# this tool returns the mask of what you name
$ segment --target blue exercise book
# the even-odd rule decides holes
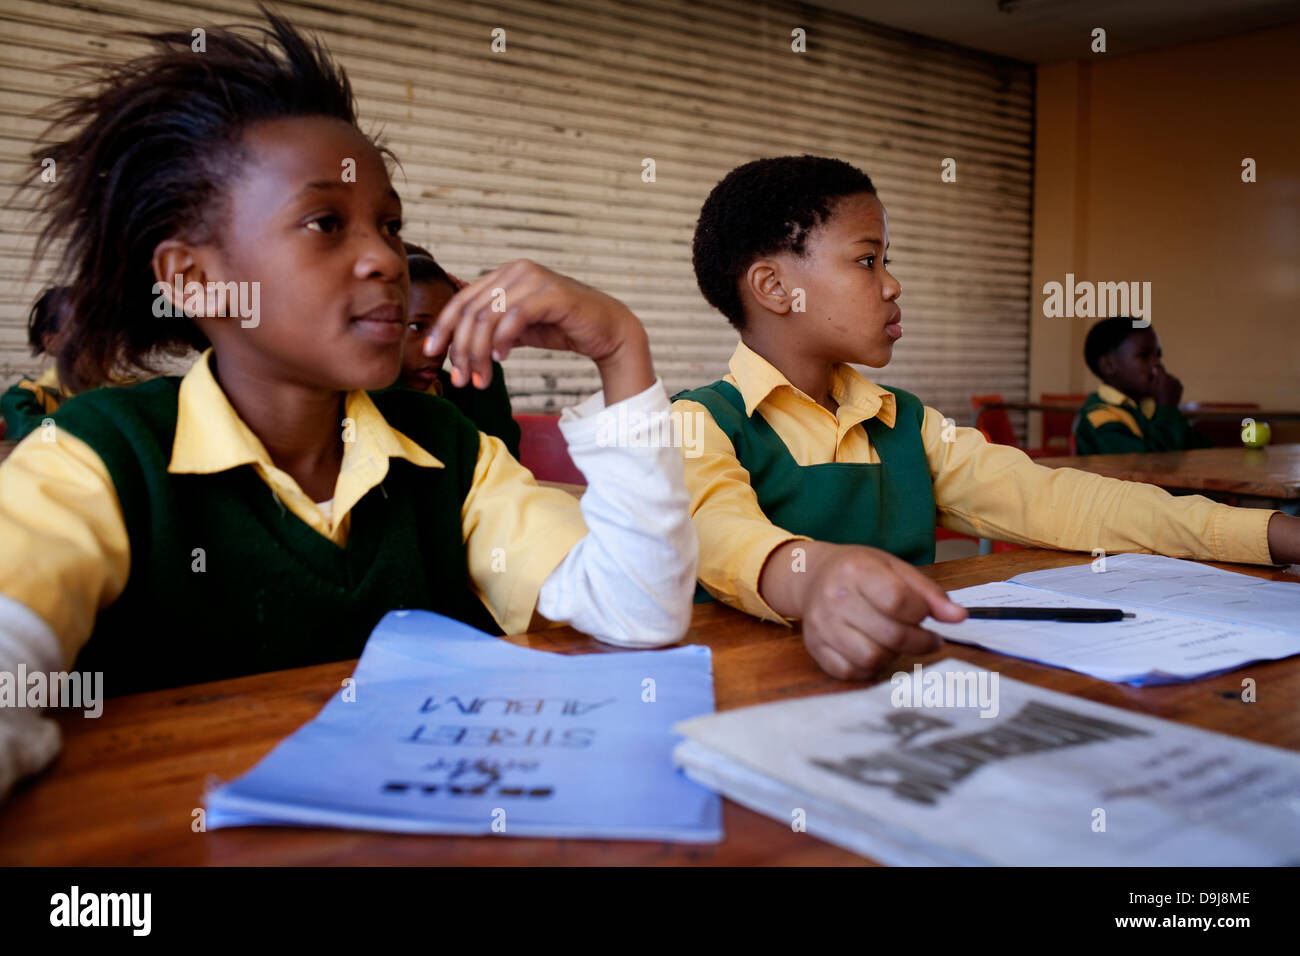
[[[258,825],[326,826],[428,834],[483,834],[717,842],[722,837],[720,796],[684,777],[671,762],[675,722],[714,711],[710,650],[698,644],[666,650],[564,655],[522,648],[446,617],[426,611],[394,611],[384,617],[372,633],[353,674],[314,719],[287,738],[248,773],[207,793],[207,828]]]

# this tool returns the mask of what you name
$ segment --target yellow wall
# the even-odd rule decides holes
[[[1300,408],[1300,69],[1300,23],[1279,28],[1125,57],[1094,56],[1090,59],[1040,66],[1037,81],[1030,371],[1030,396],[1046,391],[1091,391],[1097,383],[1082,361],[1083,339],[1094,318],[1044,318],[1042,286],[1074,272],[1076,280],[1152,282],[1152,324],[1159,332],[1167,366],[1185,384],[1184,401],[1256,401],[1267,407]],[[1241,182],[1244,157],[1257,160],[1257,183]]]

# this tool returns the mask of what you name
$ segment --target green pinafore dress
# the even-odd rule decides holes
[[[924,408],[919,399],[902,389],[888,388],[896,396],[897,414],[893,428],[874,417],[861,423],[881,461],[877,463],[834,462],[805,466],[798,465],[783,441],[760,414],[747,417],[740,391],[723,380],[677,394],[674,399],[687,399],[703,405],[730,440],[741,465],[748,471],[760,505],[771,522],[790,532],[833,543],[866,545],[884,550],[915,565],[933,564],[935,553],[936,503],[922,436]],[[697,587],[696,603],[711,599],[702,587]]]

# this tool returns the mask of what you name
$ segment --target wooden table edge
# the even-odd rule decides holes
[[[88,734],[65,714],[65,753],[50,770],[21,786],[0,809],[0,865],[693,865],[861,865],[873,862],[803,833],[791,844],[791,827],[724,800],[725,840],[716,844],[401,835],[337,829],[243,828],[194,833],[149,849],[143,836],[160,821],[130,799],[128,782],[113,777],[116,768],[78,753]],[[175,811],[201,806],[203,772],[186,765],[191,759],[170,740],[154,741],[149,735],[167,732],[167,714],[192,715],[196,708],[220,708],[219,719],[208,713],[209,723],[229,722],[231,708],[258,711],[283,700],[297,703],[294,716],[273,732],[263,731],[256,743],[208,748],[226,761],[225,780],[249,768],[298,726],[311,720],[354,667],[353,660],[144,693],[119,699],[127,707],[114,709],[118,728],[96,727],[99,734],[124,749],[157,747],[167,752],[139,764],[133,782],[150,794],[173,790],[170,826],[182,824]],[[834,682],[812,665],[795,633],[715,604],[698,607],[685,643],[700,643],[698,631],[712,632],[711,646],[722,645],[736,673],[720,676],[715,648],[715,691],[722,683],[719,711],[763,701],[743,700],[733,685],[749,679],[746,670],[781,656],[786,660],[786,679],[769,700],[862,689],[870,684]],[[897,669],[952,656],[980,666],[994,666],[1016,678],[1140,712],[1164,716],[1156,702],[1189,690],[1207,690],[1212,678],[1161,688],[1133,688],[963,645],[949,644],[933,655],[898,660]],[[49,807],[40,804],[44,796],[73,803],[77,813],[91,810],[77,797],[110,784],[128,799],[129,808],[112,826],[127,833],[93,834],[99,845],[79,858],[75,832],[66,827],[51,837],[31,833]],[[1013,576],[1025,570],[1091,562],[1091,554],[1027,550],[939,563],[922,569],[950,589]],[[504,638],[521,646],[567,653],[620,652],[559,626]],[[1208,565],[1273,579],[1300,582],[1282,569],[1204,562]],[[1300,664],[1294,657],[1249,668],[1283,674],[1300,690]],[[466,847],[466,840],[478,845],[465,859],[447,859],[447,846]],[[735,844],[743,838],[779,848],[779,856]],[[1300,733],[1280,745],[1300,750]],[[163,786],[148,775],[169,775],[174,778]],[[177,786],[191,795],[187,802],[174,795]],[[1235,671],[1223,676],[1235,687]]]

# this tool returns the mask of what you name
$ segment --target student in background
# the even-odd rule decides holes
[[[525,631],[537,612],[614,644],[651,647],[680,640],[689,621],[697,552],[677,450],[605,442],[597,413],[608,405],[659,424],[669,416],[668,399],[654,373],[646,332],[624,304],[525,260],[504,265],[456,293],[430,336],[430,351],[450,350],[453,385],[490,383],[492,355],[518,345],[575,350],[596,362],[604,390],[561,419],[570,453],[589,481],[581,503],[562,491],[540,488],[497,439],[483,434],[446,401],[390,386],[400,372],[409,287],[399,200],[380,148],[359,129],[348,79],[323,50],[274,16],[256,40],[210,28],[204,54],[193,55],[189,30],[154,36],[149,55],[102,67],[96,82],[65,98],[41,149],[65,171],[37,200],[48,222],[34,256],[66,239],[63,269],[72,281],[67,358],[88,381],[136,366],[160,346],[197,341],[209,346],[186,375],[79,393],[56,412],[57,441],[22,441],[0,468],[0,672],[102,671],[107,695],[356,657],[376,622],[391,608],[424,608],[505,632]],[[0,790],[48,763],[58,748],[58,724],[27,708],[0,708]],[[258,316],[222,316],[210,298],[227,284],[258,283]],[[202,290],[177,317],[159,321],[150,307],[156,293],[170,299],[176,276]],[[510,311],[493,312],[496,289],[506,290]],[[354,162],[355,180],[339,177],[346,160]]]
[[[1139,551],[1189,558],[1265,564],[1300,560],[1300,519],[1262,510],[1233,508],[1198,497],[1174,497],[1154,486],[1036,465],[1018,448],[990,444],[976,428],[957,428],[906,390],[873,384],[848,363],[884,367],[903,333],[900,286],[888,268],[889,221],[869,177],[841,160],[804,156],[757,160],[733,170],[714,189],[702,207],[694,239],[694,267],[703,296],[732,322],[742,337],[723,380],[677,395],[673,410],[697,417],[703,454],[685,456],[686,479],[700,544],[700,580],[709,594],[751,614],[782,623],[802,618],[803,643],[822,668],[837,678],[865,678],[896,654],[930,652],[939,639],[919,625],[927,616],[953,623],[967,613],[915,567],[934,560],[936,519],[951,530],[1035,546],[1076,550]]]
[[[498,362],[492,361],[492,377],[486,388],[476,388],[471,384],[458,388],[451,384],[450,372],[444,368],[446,355],[426,356],[423,347],[428,333],[441,310],[463,284],[448,275],[427,251],[410,243],[404,243],[411,283],[407,330],[403,350],[402,372],[398,385],[440,396],[451,402],[482,431],[501,439],[513,457],[518,458],[521,433],[520,427],[513,417],[503,369]]]
[[[1075,430],[1078,455],[1114,453],[1172,451],[1211,446],[1208,438],[1195,431],[1179,409],[1183,384],[1163,367],[1160,342],[1153,328],[1134,328],[1130,316],[1102,319],[1090,329],[1085,342],[1085,361],[1091,371],[1104,383],[1088,397],[1080,413]]]
[[[60,385],[57,368],[53,365],[35,379],[23,378],[0,397],[0,410],[6,425],[3,438],[18,441],[40,426],[43,421],[54,413],[68,395]],[[57,337],[62,324],[64,307],[67,297],[67,288],[53,287],[44,292],[30,310],[28,322],[28,340],[34,357],[55,354]]]

